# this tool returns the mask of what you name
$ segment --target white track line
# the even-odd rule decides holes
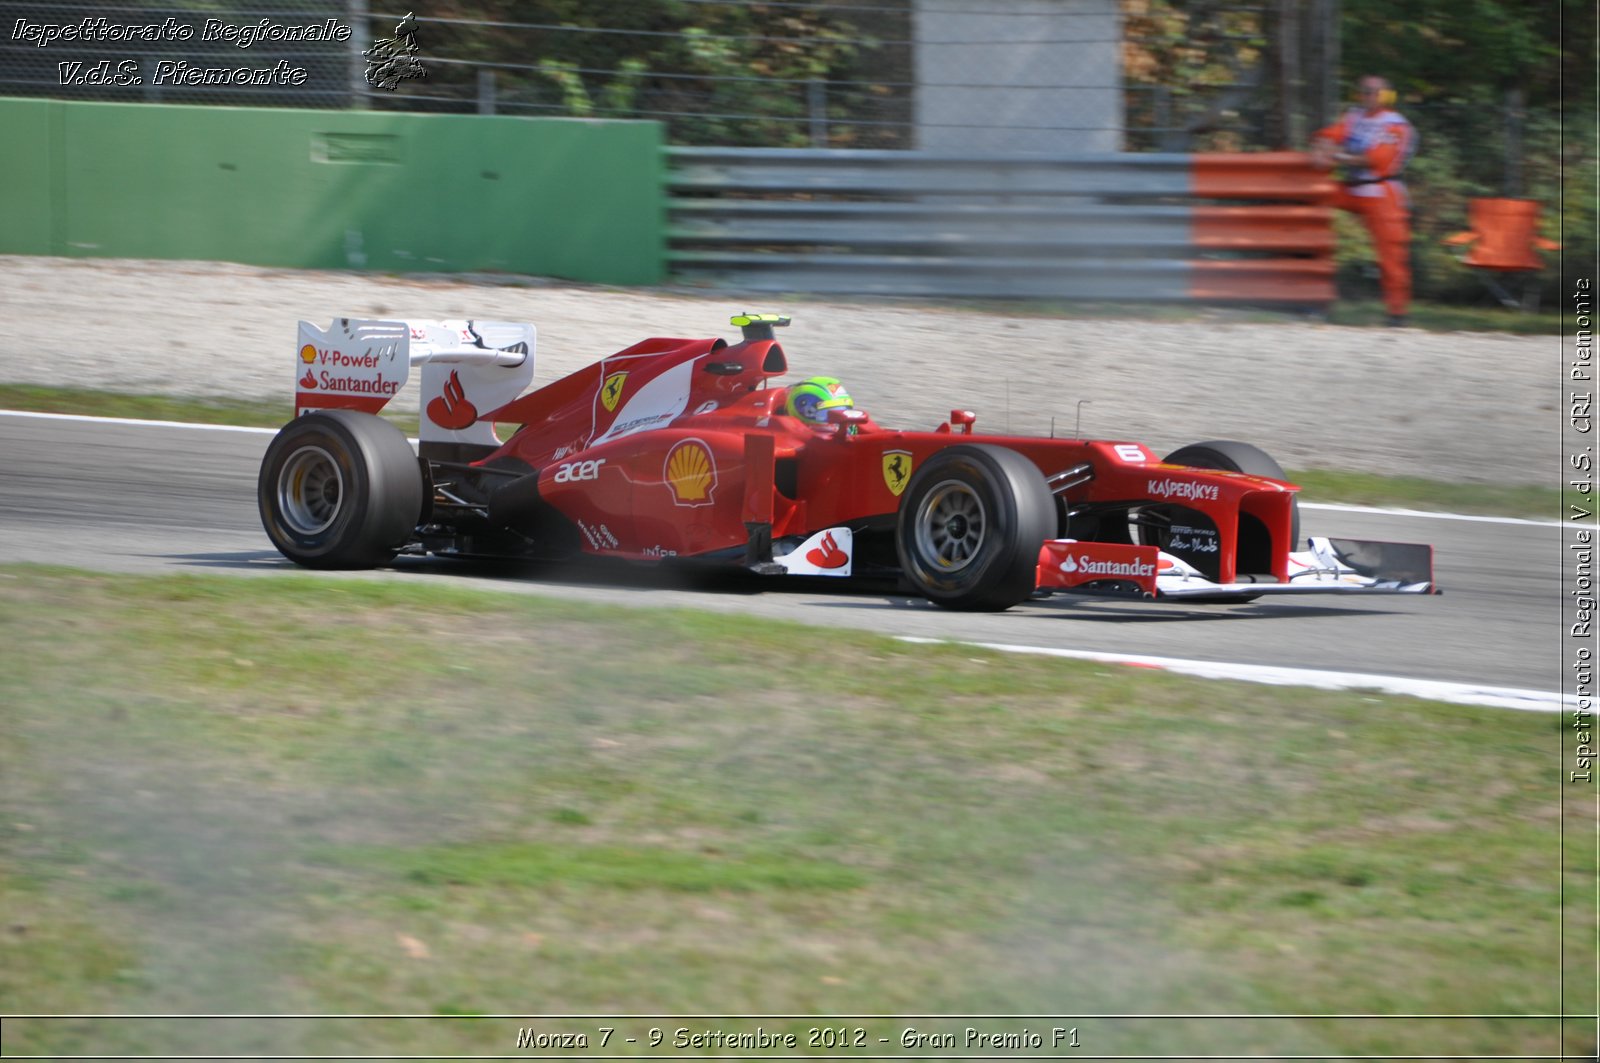
[[[1361,513],[1517,525],[1555,527],[1594,527],[1593,522],[1530,519],[1496,516],[1471,515],[1400,508],[1386,508],[1334,503],[1320,503],[1301,501],[1300,508],[1305,509]]]
[[[1372,507],[1332,503],[1318,503],[1301,501],[1301,507],[1307,509],[1365,513],[1383,515],[1515,525],[1561,527],[1588,527],[1593,525],[1584,522],[1540,520],[1508,517],[1471,515],[1407,509]],[[0,416],[126,425],[240,432],[262,434],[275,434],[277,429],[153,420],[75,415],[6,410],[0,409]]]
[[[57,414],[27,411],[0,410],[0,416],[78,422],[218,431],[224,431],[275,435],[279,429],[228,425],[139,419]]]
[[[1454,703],[1533,711],[1560,712],[1564,706],[1561,693],[1476,684],[1455,683],[1368,674],[1250,664],[1217,662],[985,642],[953,641],[921,637],[897,636],[898,641],[920,644],[968,645],[1004,652],[1059,657],[1158,669],[1210,679],[1229,679],[1273,685],[1294,685],[1336,690],[1372,690]]]

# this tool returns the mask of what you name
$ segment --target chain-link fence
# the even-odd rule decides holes
[[[905,7],[865,10],[869,25],[808,3],[788,26],[749,18],[737,6],[672,4],[617,4],[587,26],[532,14],[519,18],[420,17],[419,37],[428,78],[393,94],[371,93],[363,105],[385,109],[662,120],[673,143],[751,146],[909,147],[911,81]],[[379,11],[372,14],[374,25],[386,26],[405,12]]]
[[[388,91],[369,83],[363,51],[390,37],[405,11],[369,10],[365,0],[132,0],[119,4],[48,0],[6,0],[0,8],[0,94],[85,100],[251,105],[659,119],[675,142],[763,145],[912,146],[909,5],[773,4],[791,17],[752,19],[745,4],[707,0],[607,3],[586,18],[571,18],[570,3],[482,3],[465,12],[452,2],[416,12],[419,73]]]
[[[163,0],[2,0],[0,9],[0,93],[79,99],[657,119],[675,144],[738,146],[1179,151],[1266,145],[1297,120],[1286,99],[1326,96],[1327,62],[1278,62],[1276,54],[1326,57],[1325,22],[1276,20],[1264,7],[1224,4],[1178,15],[1150,0],[779,0],[754,6],[742,0],[614,0],[595,6],[568,0],[436,0],[415,11],[416,72],[388,92],[369,83],[363,52],[393,34],[406,9],[369,8],[367,0]],[[1320,11],[1333,0],[1305,0]]]
[[[742,146],[914,148],[935,129],[957,144],[1002,130],[1019,146],[1087,142],[1098,136],[1101,150],[1120,149],[1124,106],[1101,103],[1079,112],[1071,93],[1097,93],[1120,98],[1118,0],[786,0],[754,6],[741,0],[620,0],[589,6],[566,0],[443,0],[415,10],[418,75],[387,92],[368,83],[362,51],[393,32],[406,11],[371,8],[359,0],[129,0],[113,5],[77,0],[5,0],[0,9],[0,93],[85,100],[386,109],[464,113],[641,118],[663,121],[673,143]],[[963,112],[932,102],[932,92],[964,94],[971,102]],[[1086,79],[1086,57],[1072,46],[1092,48],[1101,59]],[[918,51],[940,56],[933,70],[917,68]],[[1028,93],[1045,103],[1020,110],[1012,105]],[[326,26],[338,32],[333,37],[305,32]]]
[[[0,0],[0,94],[81,99],[659,119],[675,144],[917,148],[916,130],[934,123],[918,90],[967,90],[988,101],[1024,91],[1118,91],[1123,103],[1094,120],[1069,108],[1024,131],[1115,132],[1118,150],[1242,150],[1295,147],[1339,110],[1334,0],[1174,5],[1166,0],[778,0],[753,6],[744,0],[614,0],[595,6],[568,0],[435,0],[414,14],[419,74],[388,91],[370,84],[364,52],[392,34],[406,10],[369,9],[367,0]],[[1503,142],[1509,128],[1491,109],[1434,104],[1466,161],[1520,156],[1528,145]],[[1068,65],[1078,54],[1049,48],[1072,43],[1106,46],[1118,61],[1100,78]],[[1024,80],[999,69],[998,56],[1034,67]],[[949,58],[944,65],[918,71],[917,50]],[[997,124],[998,102],[980,125]]]
[[[1,4],[0,93],[87,99],[661,119],[676,144],[914,148],[933,130],[949,143],[1010,127],[1021,144],[1051,133],[1128,150],[1189,150],[1205,138],[1255,144],[1282,122],[1278,70],[1268,38],[1297,32],[1293,52],[1316,53],[1321,25],[1308,22],[1285,30],[1260,7],[1222,5],[1175,22],[1154,17],[1143,0],[799,0],[752,5],[740,0],[617,0],[588,10],[566,0],[445,0],[416,11],[419,76],[388,92],[367,84],[363,51],[392,33],[405,10],[368,10],[367,0],[135,0],[112,4],[62,0],[6,0]],[[964,118],[934,101],[955,92],[976,100],[982,113]],[[1006,113],[1026,93],[1046,102],[1021,124],[1007,125]],[[1294,84],[1322,94],[1326,68],[1302,78],[1297,64]],[[1123,96],[1117,105],[1075,103],[1107,92]]]

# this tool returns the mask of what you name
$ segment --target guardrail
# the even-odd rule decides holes
[[[1323,305],[1334,299],[1331,210],[1321,205],[1332,188],[1302,154],[1281,153],[1245,155],[1129,154],[982,158],[890,151],[738,149],[667,147],[668,269],[679,282],[757,291],[1115,300],[1142,300]]]

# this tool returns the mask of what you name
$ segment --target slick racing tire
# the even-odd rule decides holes
[[[955,445],[936,453],[916,471],[906,489],[900,505],[896,537],[898,560],[911,586],[945,608],[968,611],[1000,611],[1027,599],[1036,588],[1037,564],[1042,543],[1056,532],[1056,513],[1053,498],[1038,467],[1017,452],[990,444]]]
[[[258,503],[264,527],[271,541],[286,557],[304,566],[323,569],[362,569],[385,564],[411,539],[422,510],[424,490],[421,468],[403,432],[375,415],[349,410],[328,410],[301,416],[281,429],[267,449],[258,478]]]
[[[1164,459],[1166,463],[1200,468],[1237,472],[1288,481],[1289,477],[1275,460],[1259,448],[1247,443],[1232,441],[1209,441],[1187,445],[1170,454]],[[1300,514],[1297,498],[1291,502],[1292,523],[1290,550],[1297,549],[1300,542]]]
[[[1166,463],[1206,469],[1238,472],[1284,480],[1288,478],[1281,466],[1265,452],[1251,444],[1235,441],[1208,441],[1184,446],[1163,458]],[[1185,597],[1185,604],[1244,604],[1258,599],[1259,595],[1241,596],[1230,595],[1217,597]],[[1267,544],[1265,528],[1257,524],[1256,539],[1249,540],[1250,532],[1241,526],[1241,550],[1247,552],[1266,551]],[[1291,500],[1291,551],[1299,543],[1300,519],[1298,499]],[[1155,544],[1165,548],[1164,536],[1157,536],[1160,541]]]

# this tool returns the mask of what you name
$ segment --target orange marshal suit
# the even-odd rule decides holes
[[[1378,256],[1384,301],[1390,315],[1405,316],[1411,297],[1410,244],[1410,197],[1399,177],[1418,145],[1415,129],[1401,114],[1385,107],[1372,114],[1361,108],[1351,108],[1339,121],[1319,131],[1314,138],[1329,141],[1341,152],[1361,158],[1359,163],[1348,166],[1332,205],[1359,215],[1370,232]]]

